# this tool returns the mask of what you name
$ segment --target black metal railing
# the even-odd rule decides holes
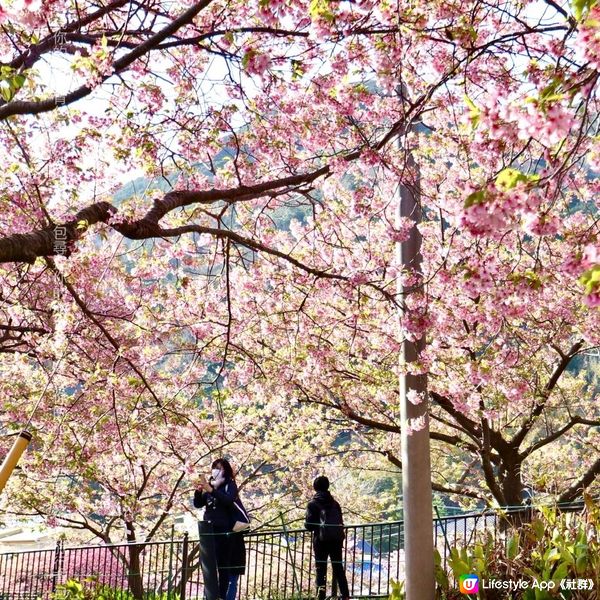
[[[0,600],[18,599],[46,599],[59,594],[60,586],[71,580],[82,582],[86,588],[102,589],[111,593],[107,596],[127,600],[141,598],[158,597],[187,599],[201,596],[201,586],[194,586],[189,577],[197,569],[198,545],[185,537],[181,540],[149,543],[76,547],[65,547],[60,542],[53,550],[35,550],[0,554]]]
[[[241,587],[241,596],[247,598],[278,598],[315,597],[314,564],[310,531],[294,530],[270,532],[258,532],[248,535],[246,539],[248,556],[246,574]],[[390,522],[377,524],[347,526],[343,558],[351,597],[387,597],[391,578],[397,580],[403,575],[403,522]]]
[[[54,549],[25,551],[0,554],[0,600],[24,599],[31,600],[46,600],[55,595],[68,580],[78,580],[87,587],[102,588],[108,600],[194,600],[203,596],[202,572],[199,566],[199,544],[185,535],[183,539],[149,543],[74,547],[65,547],[59,543]],[[241,581],[238,592],[240,599],[255,598],[283,599],[316,597],[314,567],[310,533],[302,529],[272,531],[260,530],[245,534],[247,552],[246,573]],[[403,522],[396,522],[346,526],[346,540],[344,548],[344,563],[352,597],[388,597],[391,581],[404,579]],[[434,523],[435,542],[445,567],[451,545],[470,543],[476,532],[487,528],[497,535],[499,523],[496,514],[475,514],[437,518]]]

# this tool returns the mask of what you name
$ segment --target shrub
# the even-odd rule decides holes
[[[97,579],[93,578],[87,578],[82,580],[72,579],[68,580],[66,583],[58,585],[56,591],[52,596],[52,600],[136,600],[130,591],[112,587],[99,583]],[[179,596],[175,594],[159,593],[149,592],[144,594],[144,600],[178,600]]]
[[[481,582],[478,598],[488,600],[503,600],[510,598],[525,600],[550,600],[558,597],[564,600],[590,600],[598,597],[597,592],[600,582],[600,506],[587,496],[583,513],[562,513],[554,509],[544,508],[529,523],[508,531],[502,539],[496,539],[488,532],[483,539],[478,540],[467,548],[452,548],[448,562],[452,576],[456,582],[461,575],[474,574],[479,576],[480,582],[493,580],[517,582],[522,579],[527,586],[513,592],[503,589],[482,589]],[[440,567],[439,554],[437,560],[437,577],[439,597],[448,600],[465,597],[450,582],[448,575]],[[561,581],[578,580],[586,582],[586,589],[569,589],[561,586]],[[595,590],[590,593],[590,582]]]

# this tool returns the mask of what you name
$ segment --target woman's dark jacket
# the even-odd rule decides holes
[[[234,501],[238,495],[238,489],[236,483],[231,479],[226,479],[224,483],[210,492],[196,490],[194,494],[194,506],[197,508],[206,507],[204,515],[204,520],[212,523],[214,528],[223,531],[231,531],[234,520]]]
[[[231,530],[236,519],[236,510],[233,503],[238,497],[238,489],[236,483],[231,479],[227,479],[223,484],[209,492],[195,491],[193,502],[196,508],[206,507],[203,520],[212,523],[214,531],[218,533],[230,532],[225,535],[218,535],[215,539],[218,568],[233,574],[245,574],[246,552],[244,539],[242,533],[235,533]]]

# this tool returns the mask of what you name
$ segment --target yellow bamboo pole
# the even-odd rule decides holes
[[[27,447],[32,437],[31,433],[22,430],[18,435],[0,467],[0,494],[3,490],[7,481],[14,470],[21,456]]]

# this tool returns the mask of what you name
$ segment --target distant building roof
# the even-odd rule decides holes
[[[0,530],[0,553],[34,549],[43,549],[55,546],[55,538],[53,530],[41,531],[24,530],[23,528],[11,528],[13,529]]]

